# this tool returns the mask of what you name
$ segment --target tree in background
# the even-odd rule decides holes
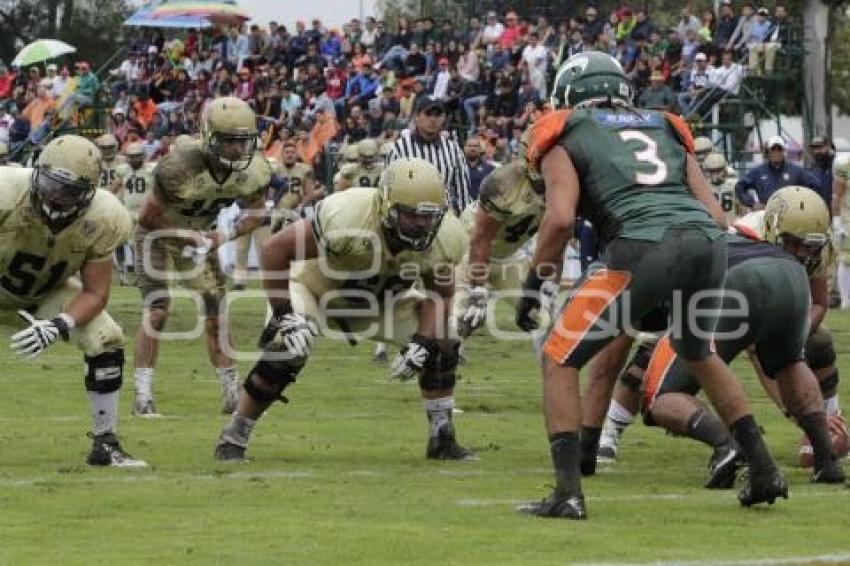
[[[0,60],[9,64],[21,46],[37,39],[46,38],[62,40],[78,48],[76,58],[89,60],[96,68],[121,48],[122,24],[132,11],[126,0],[0,0],[0,46]]]

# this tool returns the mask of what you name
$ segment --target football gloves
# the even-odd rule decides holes
[[[530,332],[538,329],[540,325],[538,312],[544,312],[551,313],[554,307],[555,299],[560,286],[556,281],[543,280],[538,277],[535,271],[531,269],[523,286],[524,293],[517,304],[515,312],[515,322],[520,329]]]
[[[461,313],[459,329],[460,333],[463,337],[467,337],[483,325],[486,319],[488,303],[488,291],[486,287],[482,286],[475,286],[470,289],[469,296],[465,310]]]
[[[23,310],[19,310],[18,314],[30,327],[15,334],[11,337],[10,346],[17,354],[28,359],[34,359],[52,344],[61,338],[66,342],[69,338],[70,330],[73,325],[73,321],[67,314],[63,314],[51,320],[40,320]]]
[[[401,381],[408,381],[421,375],[428,365],[433,365],[439,355],[439,348],[434,340],[415,334],[409,343],[404,347],[396,357],[391,366],[389,374],[391,379],[397,379]]]
[[[270,319],[261,336],[259,346],[267,350],[283,350],[300,359],[306,359],[311,352],[315,337],[319,334],[318,328],[314,322],[299,314],[293,312],[274,316]]]

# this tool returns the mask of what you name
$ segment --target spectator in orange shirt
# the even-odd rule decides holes
[[[21,115],[30,122],[31,131],[38,130],[45,121],[45,114],[54,109],[54,103],[52,95],[52,81],[49,79],[43,79],[36,88],[37,96],[25,108]]]
[[[140,124],[146,129],[150,127],[157,112],[157,106],[146,93],[138,96],[137,100],[131,102],[131,104],[136,113],[136,117]]]

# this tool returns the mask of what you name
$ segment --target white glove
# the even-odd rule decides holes
[[[316,324],[300,314],[291,313],[285,315],[276,322],[282,342],[287,351],[298,358],[306,359],[311,352],[315,337],[319,334]]]
[[[543,282],[540,289],[540,297],[541,305],[540,312],[547,312],[553,319],[555,314],[554,312],[556,305],[556,298],[560,288],[560,286],[558,282],[548,280]]]
[[[202,245],[196,246],[186,245],[182,250],[182,257],[189,259],[191,258],[197,264],[203,262],[209,254],[213,245],[213,241],[204,236]]]
[[[68,340],[70,330],[73,326],[73,320],[65,313],[49,321],[38,319],[23,310],[19,310],[18,314],[30,327],[15,334],[11,337],[10,346],[17,354],[31,360],[36,357],[59,339]]]
[[[463,326],[462,331],[462,336],[468,336],[474,331],[482,326],[486,319],[488,300],[489,297],[487,288],[483,286],[475,286],[471,288],[465,309],[461,315],[460,320]]]
[[[401,381],[407,381],[416,377],[421,374],[433,352],[436,350],[436,345],[429,349],[428,342],[433,342],[421,337],[414,336],[412,340],[406,345],[396,357],[391,365],[389,374],[391,379],[397,379]]]

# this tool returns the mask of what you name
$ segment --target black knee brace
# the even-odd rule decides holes
[[[99,393],[107,393],[118,391],[121,387],[123,379],[124,349],[113,350],[93,357],[85,356],[86,371],[85,382],[87,391]]]
[[[814,371],[829,367],[835,363],[836,359],[836,354],[831,333],[827,330],[821,327],[811,335],[809,337],[805,344],[805,355],[807,365]]]
[[[454,387],[456,383],[456,370],[459,363],[459,353],[460,341],[445,341],[440,343],[440,348],[439,355],[435,361],[428,364],[419,379],[419,385],[422,390],[431,390],[450,389]]]
[[[244,383],[245,392],[253,399],[259,403],[270,403],[278,400],[288,404],[288,399],[282,393],[286,387],[295,382],[298,374],[303,367],[303,362],[294,362],[290,360],[280,361],[269,361],[261,358],[249,373]],[[271,391],[256,384],[254,380],[255,375],[260,376],[265,382],[273,384],[275,389]]]

